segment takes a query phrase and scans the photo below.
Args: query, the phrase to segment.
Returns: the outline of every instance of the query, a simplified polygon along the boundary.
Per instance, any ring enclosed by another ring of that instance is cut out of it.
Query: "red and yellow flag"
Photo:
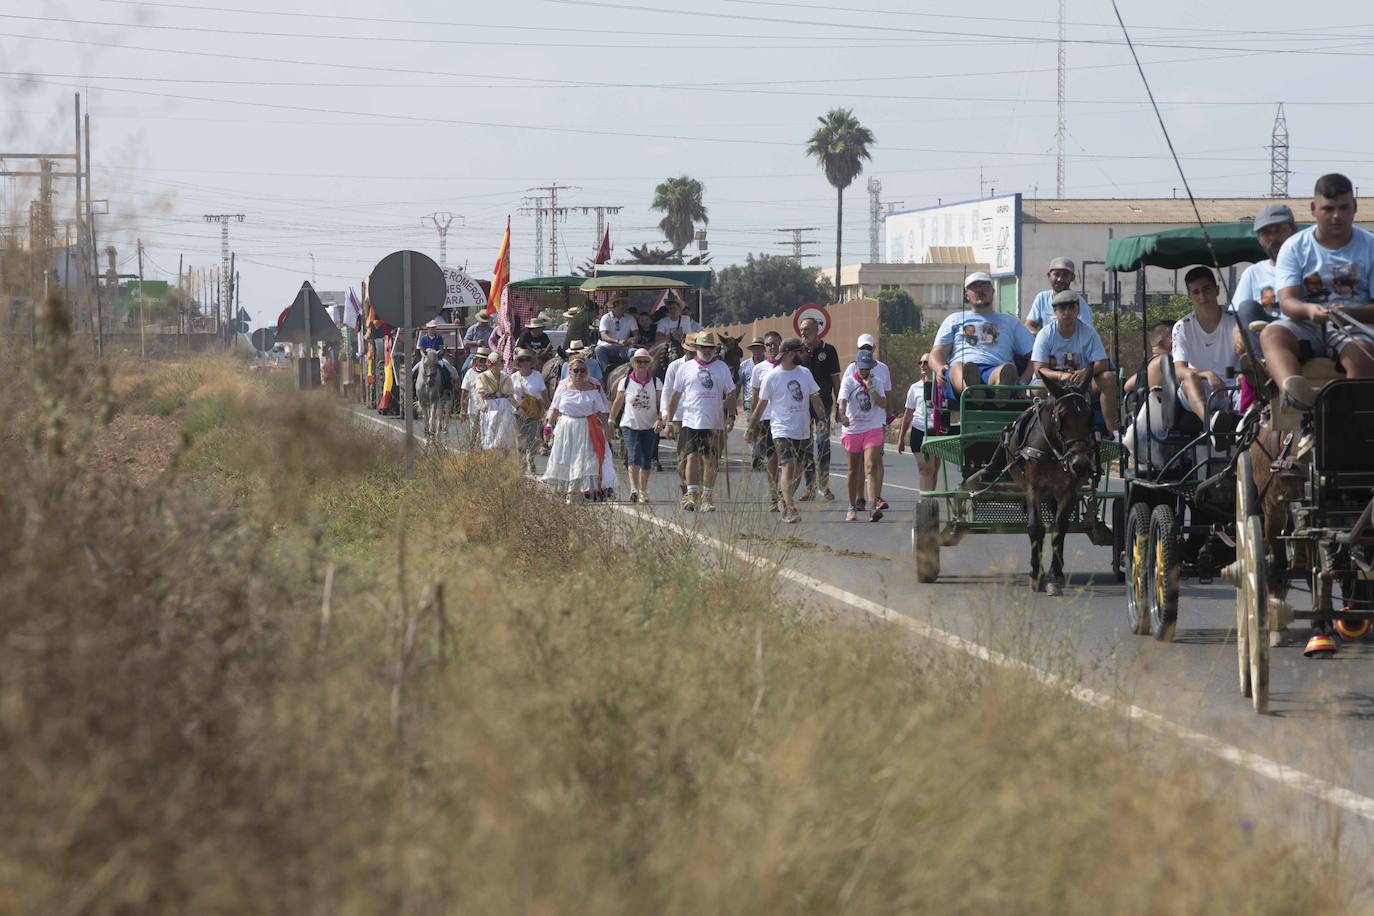
[[[489,315],[495,313],[501,303],[502,294],[510,280],[510,216],[508,222],[499,251],[497,261],[493,271],[491,286],[485,311]]]

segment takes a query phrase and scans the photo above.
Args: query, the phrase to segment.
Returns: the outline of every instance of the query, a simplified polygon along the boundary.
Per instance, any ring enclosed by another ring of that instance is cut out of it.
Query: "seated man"
[[[1119,402],[1116,376],[1110,369],[1106,352],[1098,334],[1078,317],[1080,307],[1079,294],[1071,289],[1055,293],[1052,300],[1053,321],[1038,332],[1035,338],[1031,359],[1031,372],[1050,379],[1055,379],[1071,387],[1078,387],[1091,378],[1091,391],[1100,401],[1109,436],[1114,436],[1120,428]]]
[[[1249,336],[1256,353],[1261,353],[1261,345],[1257,334],[1250,331],[1250,325],[1255,321],[1272,322],[1280,317],[1277,289],[1275,282],[1276,259],[1283,243],[1298,230],[1291,208],[1283,204],[1268,204],[1255,217],[1253,227],[1258,241],[1268,256],[1266,260],[1254,263],[1244,271],[1232,294],[1232,310],[1237,314],[1241,332]]]
[[[637,325],[635,318],[628,314],[630,299],[629,294],[619,293],[612,298],[611,310],[602,316],[599,323],[599,341],[596,346],[595,357],[604,373],[628,361],[629,354],[627,349]]]
[[[1239,328],[1235,314],[1222,309],[1218,302],[1219,285],[1211,268],[1200,266],[1189,270],[1185,277],[1185,285],[1194,310],[1176,323],[1173,330],[1173,362],[1179,381],[1179,401],[1200,419],[1206,417],[1209,403],[1213,412],[1220,410],[1229,412],[1234,407],[1239,363],[1234,344]],[[1225,396],[1212,397],[1213,392],[1228,391]]]
[[[546,321],[542,315],[538,315],[530,320],[516,342],[516,348],[529,350],[533,355],[537,365],[542,365],[552,354],[552,343],[545,331]]]
[[[1150,355],[1146,370],[1145,391],[1159,386],[1163,380],[1161,357],[1172,354],[1174,321],[1170,320],[1163,320],[1151,326],[1149,330]],[[1138,373],[1129,377],[1123,385],[1125,392],[1130,393],[1141,383]]]
[[[567,379],[569,372],[569,361],[575,356],[580,356],[587,360],[588,378],[600,385],[603,382],[604,374],[599,363],[592,356],[593,351],[580,340],[573,340],[566,347],[566,358],[560,369],[560,381]]]
[[[1284,404],[1300,409],[1310,409],[1316,396],[1313,386],[1300,375],[1301,343],[1309,344],[1311,355],[1338,359],[1349,377],[1374,378],[1374,339],[1331,322],[1332,313],[1342,312],[1362,322],[1374,321],[1371,293],[1374,288],[1374,234],[1353,225],[1357,205],[1351,180],[1340,174],[1329,174],[1317,179],[1311,209],[1316,224],[1291,236],[1283,244],[1276,259],[1275,278],[1283,318],[1268,325],[1261,334],[1261,344],[1269,374],[1282,393]]]
[[[964,287],[968,308],[951,314],[941,324],[931,352],[931,367],[937,378],[948,370],[946,396],[956,401],[967,386],[981,384],[1012,385],[1029,379],[1030,365],[1028,361],[1024,373],[1018,373],[1015,364],[1016,356],[1030,356],[1034,341],[1029,329],[1014,316],[997,311],[994,306],[994,292],[991,276],[981,271],[966,276]]]

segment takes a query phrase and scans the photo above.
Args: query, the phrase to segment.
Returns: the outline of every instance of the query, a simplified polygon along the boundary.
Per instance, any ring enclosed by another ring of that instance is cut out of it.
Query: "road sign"
[[[299,343],[337,343],[341,338],[338,330],[309,281],[305,281],[293,302],[282,314],[279,320],[275,339],[282,342]]]
[[[405,255],[409,254],[409,271],[411,314],[411,327],[422,325],[437,315],[444,305],[447,294],[447,285],[443,270],[431,258],[418,252],[397,251],[385,257],[373,268],[368,285],[369,295],[377,315],[381,320],[396,327],[406,326],[406,316],[404,312]]]
[[[487,297],[480,284],[464,271],[454,268],[444,268],[446,283],[446,298],[444,304],[444,308],[466,307],[464,308],[484,307],[487,303]]]
[[[269,327],[262,327],[252,332],[251,339],[256,350],[264,353],[271,350],[274,345],[276,337],[276,329]]]
[[[797,335],[801,336],[801,323],[808,318],[816,320],[818,326],[818,336],[822,338],[826,337],[830,326],[830,316],[828,311],[824,306],[817,304],[805,304],[794,313],[793,320],[793,326]]]

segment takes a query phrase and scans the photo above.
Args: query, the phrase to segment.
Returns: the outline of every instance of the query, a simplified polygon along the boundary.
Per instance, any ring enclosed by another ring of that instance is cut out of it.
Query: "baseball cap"
[[[1079,293],[1073,290],[1064,290],[1055,294],[1052,299],[1052,307],[1064,305],[1075,305],[1080,304],[1080,297]]]
[[[871,351],[863,350],[859,350],[855,357],[855,362],[856,368],[863,369],[865,368],[870,369],[874,367],[876,362],[874,357]]]
[[[991,283],[992,279],[987,272],[977,271],[967,275],[963,285],[965,289],[976,283],[983,282]]]
[[[1293,212],[1289,206],[1275,203],[1267,205],[1261,209],[1254,219],[1253,229],[1256,233],[1263,228],[1273,225],[1296,222]]]
[[[873,335],[866,333],[859,335],[857,342],[857,347],[862,348],[866,346],[872,348],[876,346],[876,341]]]
[[[1076,267],[1075,263],[1072,259],[1065,257],[1056,257],[1051,261],[1048,270],[1050,271],[1057,270],[1065,270],[1076,275]]]

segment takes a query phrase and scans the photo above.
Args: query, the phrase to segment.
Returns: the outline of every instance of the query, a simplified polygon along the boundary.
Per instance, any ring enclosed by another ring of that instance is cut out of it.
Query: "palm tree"
[[[820,124],[808,142],[805,153],[815,158],[832,186],[837,189],[837,222],[836,261],[834,282],[835,298],[839,299],[842,240],[843,192],[862,172],[864,159],[872,160],[867,146],[876,142],[873,133],[857,121],[851,109],[837,108],[818,118]]]
[[[702,201],[703,187],[700,182],[687,176],[681,176],[674,178],[669,178],[656,187],[650,209],[665,213],[658,226],[674,251],[680,253],[690,244],[695,236],[695,223],[709,224],[707,211]]]

